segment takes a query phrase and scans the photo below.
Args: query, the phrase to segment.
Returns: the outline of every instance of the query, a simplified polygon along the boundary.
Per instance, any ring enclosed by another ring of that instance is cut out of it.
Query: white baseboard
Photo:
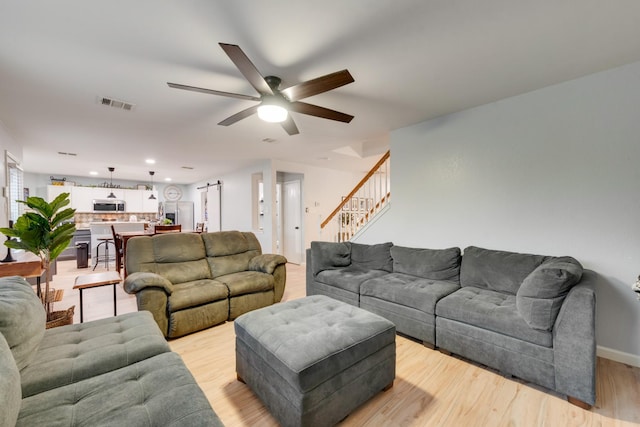
[[[597,356],[605,358],[618,362],[637,367],[640,367],[640,356],[615,350],[607,347],[597,346]]]

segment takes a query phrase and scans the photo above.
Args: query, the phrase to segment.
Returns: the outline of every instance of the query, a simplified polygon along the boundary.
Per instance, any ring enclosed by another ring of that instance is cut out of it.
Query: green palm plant
[[[28,197],[26,201],[18,200],[17,202],[25,204],[30,210],[19,217],[12,228],[0,228],[0,232],[9,237],[14,237],[18,240],[10,239],[5,242],[6,246],[13,249],[21,249],[35,254],[41,259],[42,267],[45,272],[46,281],[45,292],[41,297],[47,311],[47,320],[51,315],[49,300],[49,270],[52,263],[70,243],[76,230],[74,223],[64,223],[74,217],[75,209],[69,208],[62,209],[70,203],[69,193],[62,193],[50,203],[39,197]]]

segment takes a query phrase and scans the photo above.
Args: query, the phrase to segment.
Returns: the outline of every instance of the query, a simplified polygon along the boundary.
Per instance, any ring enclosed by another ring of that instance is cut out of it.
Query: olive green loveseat
[[[208,233],[172,233],[135,237],[128,240],[125,258],[127,276],[123,285],[126,292],[136,295],[138,310],[149,310],[165,336],[169,338],[175,338],[231,320],[249,311],[279,302],[283,296],[286,278],[286,257],[273,254],[263,254],[256,236],[252,232],[224,231]]]

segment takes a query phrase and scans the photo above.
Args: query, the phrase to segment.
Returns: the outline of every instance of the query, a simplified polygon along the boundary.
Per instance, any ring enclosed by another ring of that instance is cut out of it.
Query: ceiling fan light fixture
[[[287,119],[288,115],[287,109],[283,107],[277,98],[271,98],[265,97],[260,105],[257,110],[258,115],[260,119],[266,122],[273,123],[279,123],[283,122]]]

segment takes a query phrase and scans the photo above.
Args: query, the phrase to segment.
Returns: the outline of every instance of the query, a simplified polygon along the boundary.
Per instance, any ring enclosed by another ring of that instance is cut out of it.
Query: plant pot
[[[71,307],[65,310],[58,311],[54,311],[49,314],[46,324],[46,329],[60,326],[73,324],[73,319],[75,306],[71,306]]]

